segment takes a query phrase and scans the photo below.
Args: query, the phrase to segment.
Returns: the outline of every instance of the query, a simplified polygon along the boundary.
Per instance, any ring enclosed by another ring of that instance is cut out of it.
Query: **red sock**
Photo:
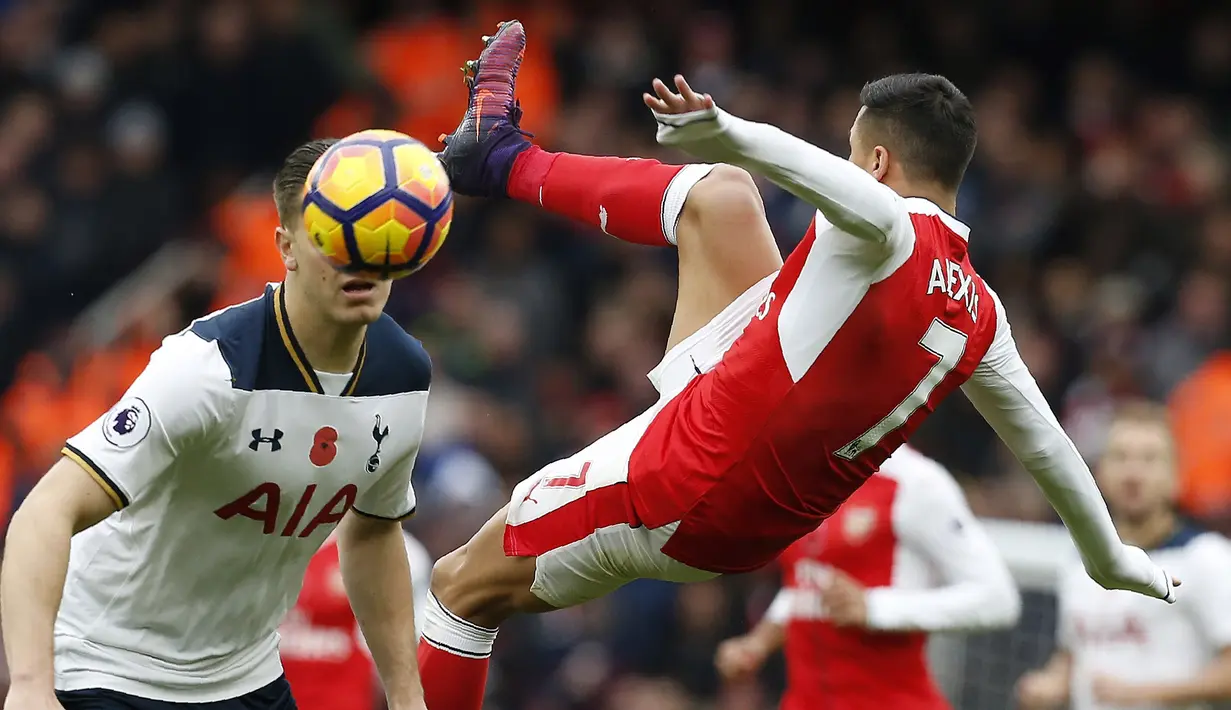
[[[438,708],[456,710],[481,710],[483,702],[489,662],[489,657],[474,658],[455,654],[431,644],[426,639],[420,639],[418,651],[418,662],[426,707],[434,709]]]
[[[480,710],[483,703],[489,662],[497,631],[478,626],[449,611],[434,594],[429,593],[423,612],[423,625],[418,651],[418,664],[427,707],[433,710]]]
[[[674,229],[688,188],[708,172],[708,167],[686,186],[677,200],[667,201],[667,188],[685,166],[664,164],[654,160],[588,156],[565,153],[551,153],[534,146],[517,156],[509,176],[507,191],[512,198],[540,206],[551,212],[598,227],[608,234],[629,242],[653,246],[666,246],[674,243]]]

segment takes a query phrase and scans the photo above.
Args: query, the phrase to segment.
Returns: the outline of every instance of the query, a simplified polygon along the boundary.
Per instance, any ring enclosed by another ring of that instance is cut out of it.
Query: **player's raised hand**
[[[643,93],[643,100],[647,107],[660,114],[677,115],[714,109],[715,105],[712,97],[708,94],[698,94],[692,89],[683,76],[678,74],[674,77],[675,91],[667,86],[662,80],[655,78],[652,82],[653,93]]]

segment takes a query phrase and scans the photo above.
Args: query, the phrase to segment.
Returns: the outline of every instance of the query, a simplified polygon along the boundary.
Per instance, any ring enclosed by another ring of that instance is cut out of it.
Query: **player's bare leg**
[[[551,153],[532,145],[520,128],[521,111],[514,99],[515,80],[525,39],[520,22],[504,23],[496,38],[502,41],[516,35],[520,48],[507,59],[494,60],[490,44],[478,61],[466,66],[472,95],[470,111],[460,127],[448,138],[441,156],[455,191],[471,196],[511,197],[600,228],[607,234],[636,244],[679,247],[679,296],[667,350],[710,321],[750,287],[781,267],[782,259],[765,217],[760,195],[749,174],[732,166],[688,166],[663,164],[655,160]]]

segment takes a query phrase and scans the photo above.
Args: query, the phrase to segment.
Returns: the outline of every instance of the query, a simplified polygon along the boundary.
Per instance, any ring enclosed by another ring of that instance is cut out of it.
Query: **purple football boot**
[[[516,156],[531,146],[519,124],[522,112],[514,96],[517,76],[524,55],[526,40],[524,27],[518,20],[500,23],[495,35],[483,38],[486,45],[477,60],[469,61],[463,69],[469,93],[469,105],[463,120],[452,134],[440,137],[446,146],[438,155],[447,172],[453,190],[462,195],[492,197],[506,197],[508,177]]]

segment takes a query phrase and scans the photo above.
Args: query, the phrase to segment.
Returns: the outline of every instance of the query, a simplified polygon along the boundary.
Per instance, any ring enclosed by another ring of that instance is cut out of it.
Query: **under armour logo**
[[[247,447],[254,451],[260,451],[260,444],[270,444],[270,452],[278,452],[282,447],[280,441],[285,434],[282,430],[275,428],[272,437],[264,437],[262,428],[252,430],[252,440]]]
[[[376,443],[376,450],[370,457],[367,463],[366,470],[370,473],[374,473],[380,465],[380,452],[382,443],[389,433],[389,429],[386,425],[382,430],[382,423],[380,415],[378,413],[375,417],[375,424],[371,434]]]

